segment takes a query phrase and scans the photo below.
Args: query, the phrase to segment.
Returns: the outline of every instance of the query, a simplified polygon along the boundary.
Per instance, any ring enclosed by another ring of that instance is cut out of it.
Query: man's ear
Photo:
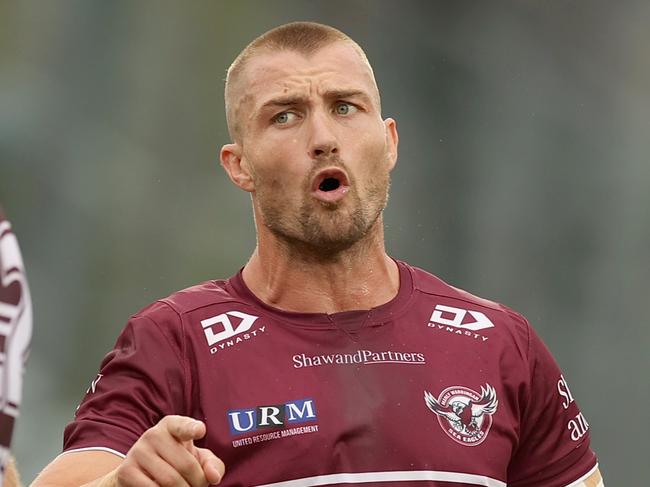
[[[398,146],[399,138],[397,130],[397,124],[395,120],[391,118],[388,118],[384,120],[386,138],[386,142],[388,149],[390,157],[390,170],[392,170],[397,162],[398,152]]]
[[[251,176],[248,166],[243,159],[243,152],[241,146],[236,143],[224,145],[221,149],[220,154],[220,160],[222,166],[234,184],[245,191],[250,192],[254,192],[254,182]]]

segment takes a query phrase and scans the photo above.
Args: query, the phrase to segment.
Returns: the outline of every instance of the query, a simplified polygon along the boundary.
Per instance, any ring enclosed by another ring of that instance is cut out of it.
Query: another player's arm
[[[205,426],[202,422],[182,416],[166,416],[155,426],[146,431],[130,449],[125,459],[105,451],[84,451],[72,452],[61,455],[48,465],[35,480],[31,487],[77,487],[83,485],[90,487],[110,487],[179,486],[206,487],[210,484],[218,484],[223,476],[225,469],[223,462],[209,450],[194,446],[193,442],[203,437],[206,432]]]
[[[19,472],[18,472],[14,458],[11,455],[5,464],[4,476],[4,480],[3,487],[22,487]]]

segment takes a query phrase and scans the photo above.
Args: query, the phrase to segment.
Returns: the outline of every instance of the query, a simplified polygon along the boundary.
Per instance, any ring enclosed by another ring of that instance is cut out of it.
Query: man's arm
[[[603,479],[598,468],[590,475],[590,476],[572,487],[604,487]]]
[[[61,455],[49,464],[38,476],[32,484],[32,487],[75,486],[87,484],[93,482],[96,486],[101,484],[96,480],[104,478],[108,474],[117,469],[124,460],[115,454],[103,451],[81,451]]]
[[[223,462],[209,450],[196,447],[193,442],[205,436],[206,430],[205,424],[191,418],[180,416],[166,416],[155,426],[147,430],[130,449],[125,459],[106,451],[84,451],[72,452],[61,455],[48,465],[35,480],[31,487],[77,487],[83,485],[90,487],[111,487],[178,486],[205,487],[210,484],[218,484],[223,476],[225,469]]]

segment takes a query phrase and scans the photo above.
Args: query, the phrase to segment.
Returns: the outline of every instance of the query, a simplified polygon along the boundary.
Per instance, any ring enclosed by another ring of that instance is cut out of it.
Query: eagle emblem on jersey
[[[435,414],[440,425],[444,432],[455,441],[465,446],[477,446],[485,440],[492,424],[492,416],[497,410],[498,402],[495,389],[487,383],[484,388],[482,385],[480,393],[463,386],[452,386],[442,391],[437,399],[428,391],[424,391],[424,400],[427,407]]]

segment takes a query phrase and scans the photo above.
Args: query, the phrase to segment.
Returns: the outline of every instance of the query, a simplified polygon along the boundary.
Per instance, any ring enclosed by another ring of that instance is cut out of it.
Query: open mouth
[[[319,172],[313,180],[312,191],[317,198],[325,201],[332,202],[339,200],[349,191],[349,181],[347,175],[343,170],[336,168],[330,168]]]
[[[338,179],[333,177],[327,177],[322,181],[318,187],[319,190],[322,191],[327,192],[335,190],[339,187],[340,187],[340,183]]]

